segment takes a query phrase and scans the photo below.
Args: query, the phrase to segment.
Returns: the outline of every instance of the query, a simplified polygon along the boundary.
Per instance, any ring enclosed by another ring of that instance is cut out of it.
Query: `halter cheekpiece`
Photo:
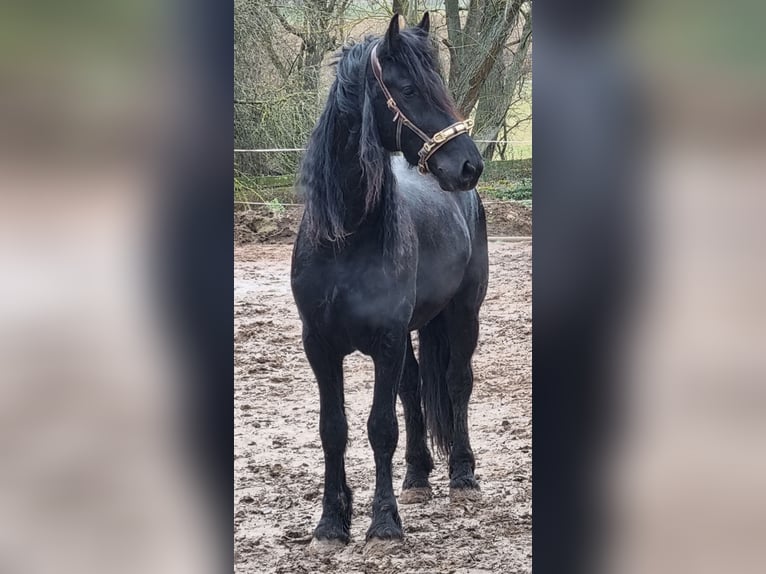
[[[386,98],[386,105],[394,115],[393,121],[397,122],[396,133],[396,143],[397,151],[401,151],[401,131],[402,125],[406,126],[418,136],[424,143],[418,153],[419,158],[418,169],[421,174],[425,174],[429,172],[427,161],[437,150],[449,141],[462,134],[467,133],[473,126],[473,120],[469,119],[457,122],[443,129],[430,137],[421,130],[411,121],[405,115],[398,106],[383,80],[382,68],[377,56],[377,43],[371,51],[371,64],[374,75]]]

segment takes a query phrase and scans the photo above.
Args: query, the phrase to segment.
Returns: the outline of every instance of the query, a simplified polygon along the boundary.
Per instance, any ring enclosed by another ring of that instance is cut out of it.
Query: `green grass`
[[[513,181],[501,180],[489,182],[484,182],[479,185],[479,190],[482,196],[489,199],[498,200],[526,201],[531,202],[532,198],[532,184],[531,179],[523,179],[520,181]]]
[[[269,176],[254,176],[237,171],[234,178],[234,195],[235,201],[266,203],[270,204],[274,201],[283,209],[285,204],[299,202],[294,189],[295,175]],[[276,204],[273,205],[277,209]]]
[[[282,204],[301,203],[300,199],[296,195],[296,191],[292,186],[288,187],[243,187],[237,184],[235,179],[235,200],[240,201],[246,201],[262,203],[267,203],[273,200],[279,201]]]
[[[524,159],[517,159],[502,161],[491,161],[485,162],[484,171],[482,177],[482,182],[501,181],[520,181],[526,178],[532,179],[532,161],[530,157]]]
[[[270,211],[273,216],[279,218],[285,213],[286,209],[284,205],[277,199],[273,199],[267,202],[267,207]]]

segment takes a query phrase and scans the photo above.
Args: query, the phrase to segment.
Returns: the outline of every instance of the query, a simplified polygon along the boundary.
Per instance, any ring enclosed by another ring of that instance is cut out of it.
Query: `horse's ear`
[[[400,40],[399,36],[400,30],[400,20],[404,20],[397,12],[392,18],[389,24],[388,29],[385,35],[385,44],[389,51],[395,51],[398,49]]]
[[[430,16],[428,11],[425,11],[420,23],[416,26],[428,34],[430,30]]]

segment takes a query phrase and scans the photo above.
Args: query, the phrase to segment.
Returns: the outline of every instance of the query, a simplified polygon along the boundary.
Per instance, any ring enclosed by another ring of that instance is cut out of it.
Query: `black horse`
[[[346,480],[344,458],[347,440],[347,423],[344,408],[343,358],[357,349],[373,358],[375,375],[373,403],[367,426],[376,466],[376,486],[367,538],[394,539],[403,537],[392,481],[392,458],[399,438],[395,407],[397,392],[403,404],[406,422],[406,473],[399,502],[426,501],[430,496],[429,475],[434,465],[424,436],[427,423],[434,444],[449,458],[450,496],[478,494],[474,457],[468,437],[467,408],[473,385],[471,361],[478,339],[478,314],[487,289],[488,264],[485,214],[475,187],[483,168],[481,156],[467,132],[470,121],[460,121],[438,71],[438,60],[428,35],[429,19],[427,12],[418,26],[400,30],[398,16],[394,16],[383,39],[372,38],[343,49],[326,106],[312,134],[299,181],[306,198],[306,208],[294,248],[292,264],[292,289],[303,325],[303,346],[318,382],[320,398],[320,430],[325,462],[323,514],[313,534],[316,539],[349,542],[353,497]],[[410,332],[419,331],[419,364],[415,357]],[[401,150],[404,159],[390,155]]]

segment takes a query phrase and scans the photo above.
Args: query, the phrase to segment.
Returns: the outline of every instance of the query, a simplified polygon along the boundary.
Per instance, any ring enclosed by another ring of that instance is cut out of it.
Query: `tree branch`
[[[277,71],[285,82],[288,79],[290,74],[286,68],[284,64],[276,53],[272,44],[270,40],[262,43],[263,44],[269,57]]]
[[[306,40],[306,35],[302,31],[290,24],[284,16],[280,13],[276,7],[272,5],[268,5],[269,10],[279,21],[286,31],[298,37],[305,42]]]
[[[507,127],[506,131],[509,132],[513,131],[515,129],[524,123],[532,120],[532,114],[530,114],[518,120],[512,125]]]

